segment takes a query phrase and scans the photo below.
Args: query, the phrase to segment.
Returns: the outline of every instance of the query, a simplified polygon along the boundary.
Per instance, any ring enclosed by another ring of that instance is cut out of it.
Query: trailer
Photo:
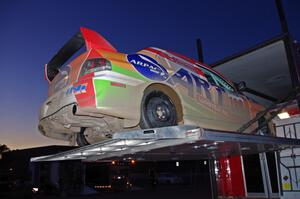
[[[289,148],[300,147],[300,140],[296,139],[262,135],[244,134],[232,132],[219,131],[210,129],[204,129],[200,127],[185,125],[175,126],[123,132],[118,132],[113,135],[112,139],[60,153],[48,156],[36,157],[31,158],[31,162],[52,161],[71,160],[94,161],[102,161],[131,159],[140,160],[175,160],[198,159],[216,159],[229,156],[251,154],[273,151],[283,150]]]

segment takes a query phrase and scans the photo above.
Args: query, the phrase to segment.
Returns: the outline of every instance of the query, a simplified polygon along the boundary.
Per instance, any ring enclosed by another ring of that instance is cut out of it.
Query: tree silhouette
[[[8,146],[4,144],[0,144],[0,154],[2,154],[2,153],[10,151],[9,147]]]

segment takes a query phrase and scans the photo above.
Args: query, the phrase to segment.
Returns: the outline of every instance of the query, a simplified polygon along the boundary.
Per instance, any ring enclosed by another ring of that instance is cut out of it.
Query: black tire
[[[84,133],[84,132],[86,128],[82,127],[80,132],[77,134],[76,141],[78,145],[79,146],[81,147],[84,146],[91,144],[86,140]]]
[[[177,112],[173,102],[172,101],[168,96],[161,91],[157,90],[153,90],[149,91],[146,91],[142,100],[141,108],[141,112],[140,127],[143,129],[149,128],[153,128],[178,125],[177,124]]]

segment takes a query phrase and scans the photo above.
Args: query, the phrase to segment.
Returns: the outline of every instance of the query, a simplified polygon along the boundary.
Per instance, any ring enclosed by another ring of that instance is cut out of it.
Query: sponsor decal
[[[136,70],[144,76],[152,80],[161,81],[162,81],[166,80],[169,76],[165,68],[158,63],[157,61],[150,57],[145,55],[139,54],[133,54],[127,56],[128,62],[129,62],[134,66]]]
[[[223,115],[228,114],[223,109],[234,110],[247,110],[243,98],[239,94],[228,91],[225,91],[225,89],[213,84],[211,84],[200,76],[197,76],[185,69],[182,68],[175,73],[174,73],[171,79],[173,80],[172,85],[176,87],[177,86],[181,86],[178,88],[187,93],[185,94],[194,99],[199,103],[204,104],[209,107],[213,110],[217,112],[222,112]]]
[[[67,88],[66,95],[70,95],[72,94],[76,95],[86,93],[87,91],[87,83],[83,84],[80,84],[76,86],[73,86],[68,89]]]

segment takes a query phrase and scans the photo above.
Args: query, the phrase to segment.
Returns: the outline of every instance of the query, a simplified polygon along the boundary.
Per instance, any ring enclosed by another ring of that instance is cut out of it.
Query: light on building
[[[278,116],[280,119],[285,119],[290,118],[290,116],[288,112],[281,112],[283,113],[279,113]]]
[[[178,161],[176,161],[176,167],[179,167],[180,165]]]
[[[135,165],[136,161],[133,159],[130,161],[132,165]]]

